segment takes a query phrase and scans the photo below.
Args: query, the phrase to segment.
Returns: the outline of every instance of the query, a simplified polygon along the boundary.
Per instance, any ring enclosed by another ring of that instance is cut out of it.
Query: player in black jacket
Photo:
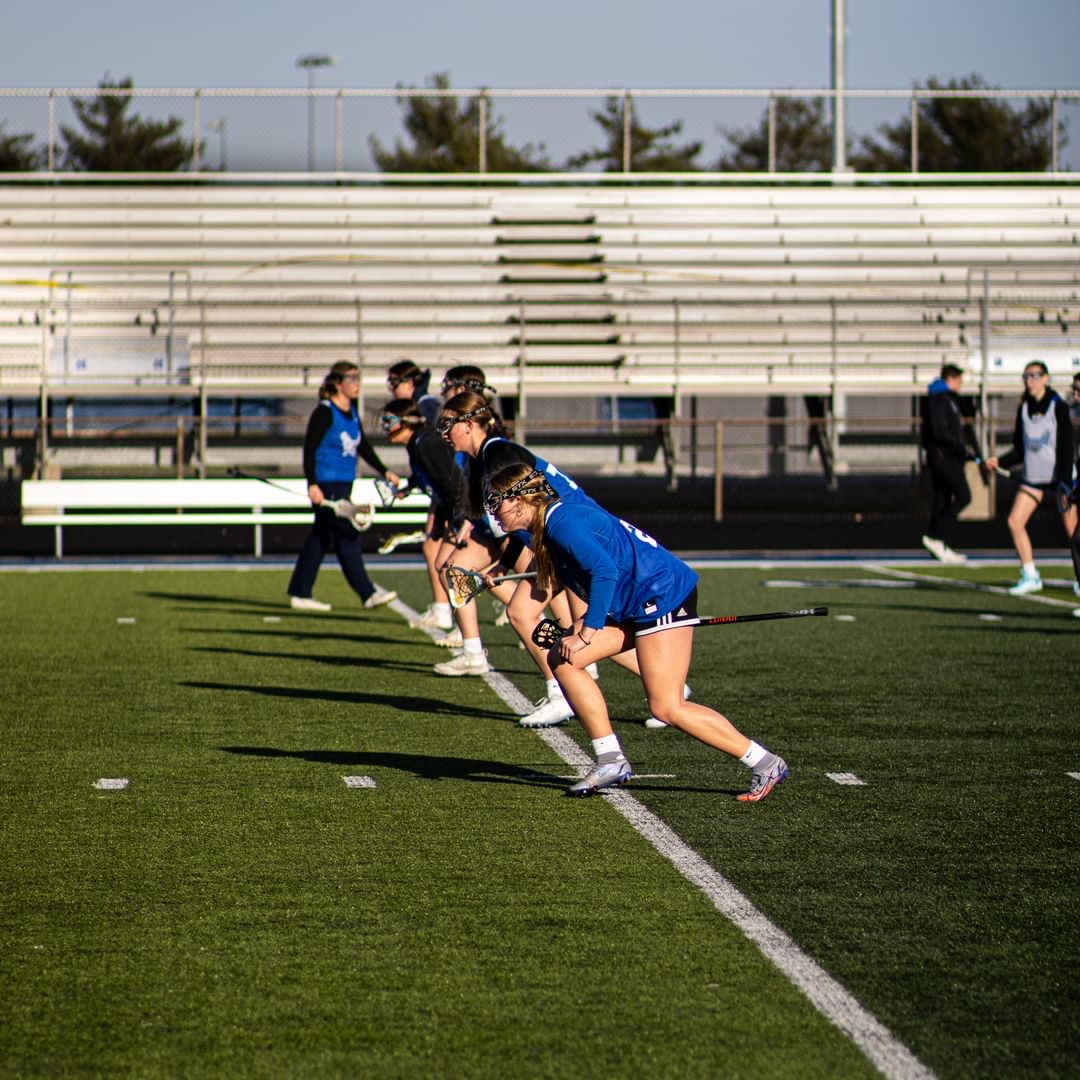
[[[922,405],[922,440],[932,484],[932,501],[929,522],[921,543],[937,559],[946,563],[964,563],[967,558],[954,551],[946,542],[947,533],[959,514],[970,503],[971,495],[965,475],[965,460],[980,456],[971,423],[969,403],[959,396],[964,372],[956,365],[946,364],[941,369],[940,377],[930,384]]]

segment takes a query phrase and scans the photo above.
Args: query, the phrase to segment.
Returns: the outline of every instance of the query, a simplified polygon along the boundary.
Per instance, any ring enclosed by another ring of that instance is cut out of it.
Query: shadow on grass
[[[390,661],[378,656],[367,657],[342,655],[316,655],[208,646],[192,647],[192,652],[216,655],[225,655],[277,661],[298,661],[345,669],[357,669],[368,668],[393,671],[414,675],[432,674],[433,663],[438,659],[434,655],[431,663]],[[368,643],[369,639],[364,639],[364,644]]]
[[[518,716],[505,712],[471,706],[465,709],[450,702],[396,692],[391,694],[367,693],[327,688],[307,688],[279,686],[248,685],[202,681],[186,681],[177,684],[188,688],[210,690],[217,692],[225,691],[313,702],[329,702],[350,706],[373,705],[384,706],[408,714],[413,714],[461,717],[466,714],[470,717],[517,723]]]
[[[431,780],[465,780],[474,782],[526,784],[532,786],[565,788],[567,779],[551,774],[537,771],[535,767],[528,767],[490,760],[390,752],[317,750],[313,749],[289,750],[273,747],[221,746],[223,752],[237,755],[266,758],[292,758],[315,763],[351,768],[364,767],[385,768],[410,773],[418,779]]]

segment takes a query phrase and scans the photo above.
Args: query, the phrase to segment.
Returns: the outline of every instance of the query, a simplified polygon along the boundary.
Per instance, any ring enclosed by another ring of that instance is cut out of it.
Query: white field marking
[[[125,790],[129,785],[129,780],[126,778],[100,778],[92,785],[99,790]]]
[[[1002,616],[994,613],[980,613],[978,617],[980,620],[990,622],[998,622],[1002,621]]]
[[[892,575],[905,580],[915,580],[937,585],[988,593],[1060,608],[1075,608],[1075,601],[1060,600],[1035,594],[1029,594],[1022,597],[1011,597],[1007,587],[982,584],[965,580],[914,573],[883,565],[870,567],[879,573]]]
[[[280,616],[264,616],[262,620],[265,623],[279,623],[282,621]]]
[[[835,621],[848,622],[855,622],[857,618],[853,615],[847,614],[838,614],[834,616]]]
[[[889,579],[872,579],[861,578],[857,579],[767,579],[761,583],[764,588],[817,588],[826,589],[849,588],[885,588],[892,589],[917,588],[918,582],[912,581],[900,581]]]
[[[136,617],[119,617],[115,620],[119,624],[136,624]]]
[[[1071,778],[1075,780],[1080,781],[1080,772],[1067,772],[1066,775]]]
[[[350,788],[374,788],[377,786],[374,778],[369,776],[360,775],[358,776],[344,776],[343,779],[346,786]]]
[[[827,1020],[841,1030],[888,1080],[931,1080],[935,1076],[882,1024],[840,984],[805,954],[788,935],[769,921],[749,900],[626,790],[604,793],[606,800],[691,883],[702,890],[721,914],[728,918],[801,991]],[[556,728],[538,729],[537,733],[567,764],[583,769],[592,764],[591,758],[564,732]],[[516,713],[525,714],[531,707],[529,701],[503,676],[494,671],[482,677]]]
[[[855,774],[847,772],[825,772],[827,778],[840,785],[853,786],[866,786],[866,782]]]

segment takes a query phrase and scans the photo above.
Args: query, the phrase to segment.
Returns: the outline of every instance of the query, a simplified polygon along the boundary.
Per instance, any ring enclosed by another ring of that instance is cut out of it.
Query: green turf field
[[[0,1076],[277,1077],[857,1077],[876,1073],[863,1051],[624,818],[615,799],[569,800],[561,795],[573,770],[556,752],[559,742],[518,728],[508,706],[482,680],[435,677],[430,666],[446,656],[393,610],[361,611],[335,570],[325,570],[317,594],[336,603],[332,614],[300,615],[281,605],[288,570],[0,573],[4,684],[0,718]],[[734,803],[746,770],[675,731],[646,731],[641,686],[614,668],[602,678],[625,749],[640,776],[626,789],[790,939],[938,1077],[1078,1076],[1080,623],[1067,608],[960,587],[838,588],[836,581],[875,575],[852,570],[704,570],[699,608],[706,615],[830,604],[833,617],[700,629],[691,681],[695,694],[788,759],[793,778],[759,806]],[[509,631],[486,628],[493,664],[531,698],[543,689]],[[427,602],[422,574],[401,569],[376,575],[419,611]],[[1008,585],[1013,567],[948,570],[954,580]],[[768,578],[823,579],[821,588],[763,587]],[[98,790],[100,778],[129,780],[125,790]],[[863,784],[839,784],[825,774],[853,773]]]

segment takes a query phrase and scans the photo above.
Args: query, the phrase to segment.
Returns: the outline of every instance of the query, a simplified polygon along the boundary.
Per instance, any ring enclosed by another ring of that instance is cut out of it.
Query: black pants
[[[926,534],[934,539],[945,541],[948,532],[959,514],[971,502],[971,493],[965,476],[964,461],[937,448],[930,448],[927,453],[927,461],[930,471],[932,486],[931,512]]]
[[[310,598],[322,559],[330,550],[335,552],[347,582],[363,601],[374,593],[375,587],[367,573],[364,562],[360,535],[348,521],[335,515],[332,510],[319,508],[315,510],[314,524],[300,552],[287,590],[289,595]],[[326,499],[348,498],[352,487],[351,483],[319,483]]]

